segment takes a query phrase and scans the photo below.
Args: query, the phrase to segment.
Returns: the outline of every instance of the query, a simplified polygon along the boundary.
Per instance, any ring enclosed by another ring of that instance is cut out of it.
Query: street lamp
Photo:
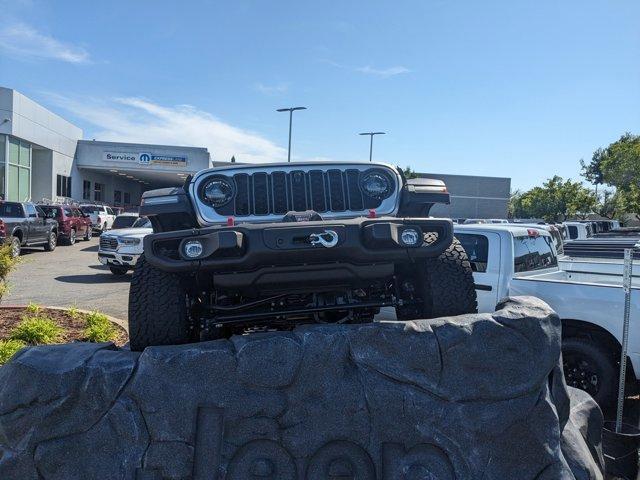
[[[359,135],[369,135],[370,137],[370,153],[369,157],[370,163],[372,160],[372,153],[373,137],[376,135],[383,135],[387,133],[385,132],[362,132],[364,133],[359,133]]]
[[[277,109],[277,112],[286,112],[288,111],[290,113],[289,128],[288,154],[288,162],[292,161],[291,160],[291,144],[292,122],[292,117],[293,111],[300,110],[304,110],[307,108],[305,107],[294,107],[290,108],[285,108]]]

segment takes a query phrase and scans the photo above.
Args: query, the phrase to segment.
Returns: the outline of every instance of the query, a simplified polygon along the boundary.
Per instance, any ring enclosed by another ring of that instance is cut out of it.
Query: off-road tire
[[[11,252],[12,258],[15,258],[19,256],[21,252],[21,243],[19,238],[15,236],[12,236],[10,241],[11,247]]]
[[[125,275],[127,273],[128,269],[129,268],[117,266],[110,265],[109,268],[112,274],[119,276]]]
[[[190,341],[189,325],[186,305],[187,295],[179,276],[158,269],[147,263],[141,254],[135,267],[130,285],[128,319],[129,326],[130,348],[134,351],[141,351],[148,346],[184,344]]]
[[[438,257],[426,259],[423,271],[423,295],[424,301],[423,318],[435,318],[445,316],[452,316],[470,313],[477,313],[477,298],[471,265],[464,249],[458,240],[454,237],[452,244]]]
[[[596,390],[585,389],[603,409],[611,406],[616,402],[619,380],[619,374],[615,355],[604,346],[589,338],[573,337],[563,338],[562,346],[564,375],[568,385],[582,388],[574,383],[574,379],[580,383],[580,371],[576,372],[568,371],[576,367],[585,371],[590,371],[597,376],[598,385]],[[580,367],[577,360],[582,358],[589,366]]]
[[[55,231],[51,231],[48,235],[48,239],[46,243],[44,245],[44,250],[48,252],[54,251],[57,245],[57,234]]]

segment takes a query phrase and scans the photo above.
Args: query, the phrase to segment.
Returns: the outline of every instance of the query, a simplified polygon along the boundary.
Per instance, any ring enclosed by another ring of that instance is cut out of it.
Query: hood
[[[152,228],[125,228],[123,229],[118,229],[110,230],[103,235],[108,236],[117,236],[138,237],[143,237],[154,232]]]

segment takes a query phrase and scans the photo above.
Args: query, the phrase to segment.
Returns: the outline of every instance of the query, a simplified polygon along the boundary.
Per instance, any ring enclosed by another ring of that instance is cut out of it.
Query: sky
[[[512,177],[512,189],[527,189],[554,175],[579,179],[579,159],[589,159],[596,148],[608,145],[626,131],[640,134],[640,3],[636,0],[502,0],[328,1],[322,2],[239,0],[223,2],[146,0],[95,2],[80,1],[0,0],[0,85],[16,89],[82,128],[87,139],[199,146],[208,147],[213,159],[263,162],[287,159],[288,116],[276,108],[305,105],[308,109],[294,114],[292,160],[368,160],[369,142],[359,131],[386,131],[374,140],[373,158],[378,160],[424,172]]]

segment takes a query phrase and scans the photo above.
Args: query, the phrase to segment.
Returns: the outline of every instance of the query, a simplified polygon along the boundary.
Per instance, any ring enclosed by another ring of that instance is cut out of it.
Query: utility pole
[[[364,133],[359,133],[359,135],[369,135],[370,137],[370,145],[369,160],[371,163],[372,159],[372,155],[373,137],[376,135],[383,135],[387,133],[385,132],[362,132]]]
[[[289,121],[289,127],[288,150],[288,160],[286,161],[290,162],[291,160],[291,147],[292,125],[292,116],[294,111],[301,110],[306,110],[306,107],[292,107],[290,108],[284,108],[278,109],[275,111],[280,112],[289,112],[290,116]]]

